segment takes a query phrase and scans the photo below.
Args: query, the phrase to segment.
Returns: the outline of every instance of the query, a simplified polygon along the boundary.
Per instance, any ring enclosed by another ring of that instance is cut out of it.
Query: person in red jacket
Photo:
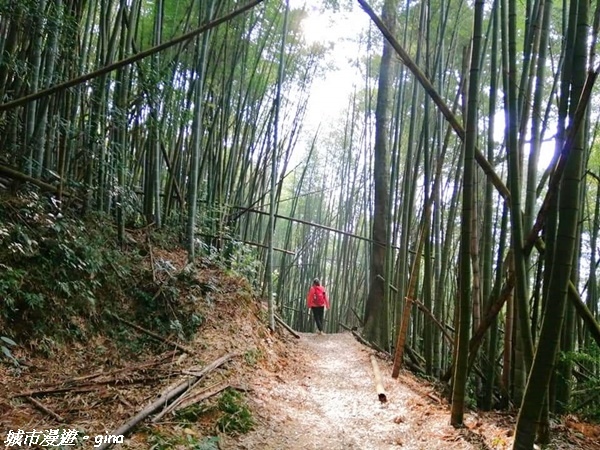
[[[312,310],[314,320],[318,330],[317,334],[323,334],[323,326],[324,310],[330,308],[330,303],[325,288],[320,283],[319,279],[315,278],[309,291],[307,297],[307,307]]]

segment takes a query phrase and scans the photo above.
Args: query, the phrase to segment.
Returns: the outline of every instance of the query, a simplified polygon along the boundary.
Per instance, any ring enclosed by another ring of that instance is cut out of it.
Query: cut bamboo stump
[[[376,359],[374,355],[371,355],[371,361],[373,369],[374,376],[377,394],[380,402],[384,403],[387,402],[387,398],[383,384],[381,375],[379,367]]]

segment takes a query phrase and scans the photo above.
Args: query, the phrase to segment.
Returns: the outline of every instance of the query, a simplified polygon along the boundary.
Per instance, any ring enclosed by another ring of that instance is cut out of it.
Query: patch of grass
[[[220,397],[218,403],[218,409],[222,412],[222,416],[217,420],[217,428],[222,432],[233,435],[238,434],[244,434],[252,430],[255,424],[252,414],[243,397],[240,393],[232,389],[227,389]]]
[[[249,366],[254,367],[257,365],[258,361],[262,359],[263,355],[261,351],[258,349],[253,349],[245,352],[243,356],[245,361]]]
[[[206,405],[208,404],[197,403],[176,411],[175,416],[178,422],[193,423],[197,422],[199,418],[214,409],[213,407]]]

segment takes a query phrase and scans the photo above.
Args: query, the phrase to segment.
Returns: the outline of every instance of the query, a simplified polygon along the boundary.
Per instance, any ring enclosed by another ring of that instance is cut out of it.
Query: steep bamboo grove
[[[5,0],[0,2],[0,172],[15,185],[28,181],[53,194],[66,206],[113,215],[122,239],[126,227],[149,225],[177,230],[191,257],[222,250],[232,264],[243,265],[260,287],[268,280],[278,311],[293,327],[307,331],[312,325],[303,299],[312,277],[319,276],[329,291],[333,306],[326,318],[327,331],[364,326],[365,337],[396,355],[397,371],[406,357],[427,374],[453,380],[453,424],[461,425],[463,405],[472,401],[482,408],[522,404],[515,447],[530,449],[536,433],[546,441],[549,413],[573,410],[598,414],[589,398],[600,379],[597,270],[600,215],[600,156],[596,148],[597,112],[594,103],[598,11],[586,0],[566,2],[497,0],[490,4],[444,1],[359,3],[372,20],[370,28],[356,33],[356,90],[347,100],[346,116],[307,136],[302,127],[312,81],[325,69],[320,63],[328,48],[305,43],[300,24],[305,13],[278,1],[140,1]],[[254,271],[254,257],[263,263]]]

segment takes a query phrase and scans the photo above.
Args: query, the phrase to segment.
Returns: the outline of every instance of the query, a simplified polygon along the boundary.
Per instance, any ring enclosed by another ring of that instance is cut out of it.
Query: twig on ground
[[[441,399],[434,395],[430,393],[427,393],[427,397],[428,397],[434,401],[439,404],[441,404]]]
[[[107,311],[106,313],[111,317],[129,326],[154,338],[175,348],[195,356],[201,356],[192,349],[184,345],[178,343],[169,339],[163,337],[153,332],[138,325],[120,317],[113,313]]]
[[[55,419],[57,421],[63,423],[66,421],[63,417],[51,410],[40,402],[30,396],[25,396],[25,399],[31,403],[33,405],[39,410]]]
[[[170,350],[162,355],[159,359],[149,362],[145,362],[138,365],[129,366],[113,370],[109,372],[106,372],[101,369],[94,373],[68,379],[61,382],[60,385],[67,385],[78,384],[79,382],[103,376],[113,376],[124,373],[147,370],[164,363],[165,361],[173,358],[178,353],[178,349]],[[56,386],[60,384],[53,383],[55,384],[42,385],[45,387]]]
[[[214,384],[194,394],[188,396],[174,407],[165,412],[161,412],[161,417],[169,413],[170,412],[174,413],[179,410],[187,407],[201,402],[217,394],[230,387],[229,383],[225,381]],[[159,416],[157,416],[151,421],[154,423],[158,421]]]
[[[29,391],[21,393],[15,394],[12,396],[13,398],[24,397],[42,396],[50,394],[58,394],[70,392],[79,393],[93,392],[99,390],[100,388],[99,386],[95,388],[91,387],[78,387],[66,387],[62,388],[46,389],[33,391]]]

